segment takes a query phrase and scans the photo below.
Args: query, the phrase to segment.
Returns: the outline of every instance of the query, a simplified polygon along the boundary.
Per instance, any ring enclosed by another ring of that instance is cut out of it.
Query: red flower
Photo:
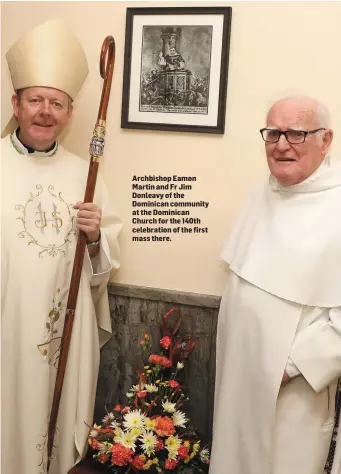
[[[114,409],[114,411],[121,411],[121,406],[118,404],[117,404]]]
[[[91,441],[91,448],[94,450],[99,450],[100,448],[100,443],[94,438],[92,438]]]
[[[180,387],[180,385],[176,380],[172,379],[170,380],[169,381],[169,386],[171,386],[171,387],[176,389]]]
[[[126,465],[132,461],[133,451],[119,444],[114,444],[110,451],[111,451],[112,455],[112,464],[115,465],[121,466]]]
[[[166,357],[162,357],[162,364],[160,364],[164,367],[170,367],[172,365],[171,361],[167,358]]]
[[[157,364],[162,365],[160,364],[161,358],[162,357],[155,354],[151,354],[149,357],[149,361],[154,364]]]
[[[160,436],[171,436],[175,431],[174,425],[172,420],[168,417],[167,416],[163,417],[158,416],[155,420],[156,420],[156,424],[155,429],[156,433]]]
[[[128,406],[124,407],[122,410],[122,414],[125,414],[130,412],[130,407]]]
[[[108,461],[108,455],[105,453],[101,453],[103,454],[100,454],[97,458],[98,461],[104,464]]]
[[[163,449],[164,445],[163,441],[160,439],[157,440],[156,451],[159,451]]]
[[[163,356],[155,355],[157,354],[153,354],[149,356],[149,359],[150,363],[157,365],[160,365],[164,367],[169,367],[172,365],[170,360],[167,358]]]
[[[160,340],[160,344],[164,349],[168,349],[170,347],[171,343],[171,338],[169,336],[165,336]]]
[[[178,457],[179,455],[180,459],[184,459],[184,458],[188,457],[189,453],[189,448],[188,448],[185,446],[180,446],[180,447],[178,451]]]
[[[171,460],[167,459],[165,463],[165,469],[170,470],[174,470],[178,463],[178,461],[176,460]]]
[[[137,391],[137,396],[140,398],[145,398],[147,394],[147,392],[145,391],[139,391],[138,393]]]
[[[142,456],[135,456],[132,462],[132,466],[139,470],[143,470],[144,462],[143,458],[140,457]]]

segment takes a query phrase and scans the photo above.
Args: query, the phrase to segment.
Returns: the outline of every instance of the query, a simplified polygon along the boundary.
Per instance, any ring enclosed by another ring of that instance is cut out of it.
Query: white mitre
[[[14,91],[30,87],[51,87],[62,91],[69,95],[72,100],[74,100],[82,86],[89,71],[86,56],[80,43],[65,23],[58,19],[52,19],[40,25],[25,35],[12,46],[6,55]],[[2,138],[12,132],[18,125],[14,115],[2,132]]]

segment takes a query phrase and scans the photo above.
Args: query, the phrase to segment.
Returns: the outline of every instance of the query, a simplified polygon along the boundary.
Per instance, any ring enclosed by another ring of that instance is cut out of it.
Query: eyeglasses
[[[320,128],[313,130],[309,131],[293,130],[282,131],[275,129],[262,128],[260,132],[264,141],[270,143],[277,143],[282,135],[284,135],[287,141],[292,144],[297,144],[304,143],[306,139],[307,135],[316,133],[322,130],[327,130],[324,128]]]

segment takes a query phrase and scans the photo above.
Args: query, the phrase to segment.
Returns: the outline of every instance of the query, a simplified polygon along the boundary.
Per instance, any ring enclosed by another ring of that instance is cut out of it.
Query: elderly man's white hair
[[[269,112],[273,106],[278,102],[296,100],[299,102],[305,102],[309,103],[309,101],[316,110],[317,120],[318,121],[317,126],[323,128],[330,128],[331,124],[331,120],[330,113],[326,105],[320,101],[314,98],[308,96],[302,95],[290,95],[279,99],[272,103],[272,104],[269,108]]]

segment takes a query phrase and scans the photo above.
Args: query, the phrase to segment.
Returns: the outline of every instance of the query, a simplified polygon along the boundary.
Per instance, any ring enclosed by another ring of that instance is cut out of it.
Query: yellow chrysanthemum
[[[137,427],[133,427],[131,430],[132,436],[133,434],[136,438],[142,434],[143,430],[142,428]]]
[[[202,462],[208,462],[209,460],[209,452],[207,448],[205,448],[201,450],[200,455],[199,455]]]
[[[136,447],[136,440],[138,436],[133,434],[132,431],[128,431],[124,433],[121,438],[119,444],[134,451],[135,451]]]
[[[167,400],[161,404],[164,410],[168,413],[175,413],[176,411],[176,404],[174,403],[172,403]]]
[[[154,453],[155,453],[155,449],[157,445],[157,437],[150,431],[146,431],[139,439],[141,442],[141,446],[144,452],[149,456]]]
[[[200,441],[196,443],[193,445],[193,451],[195,454],[199,451],[200,447]]]
[[[149,418],[147,418],[144,420],[145,428],[146,430],[151,431],[155,431],[156,423],[156,421]]]
[[[154,393],[158,392],[158,386],[157,388],[155,384],[146,384],[145,386],[145,390],[149,393]]]
[[[134,410],[124,415],[124,420],[123,424],[125,428],[129,429],[136,428],[143,428],[144,424],[145,415],[139,410]]]
[[[174,426],[179,427],[183,427],[183,429],[186,425],[187,420],[186,415],[182,412],[178,410],[173,413],[172,417],[174,425]]]
[[[114,441],[117,443],[121,444],[122,437],[124,436],[124,433],[122,429],[118,427],[117,427],[114,432]]]
[[[166,449],[168,450],[169,454],[169,459],[174,459],[177,457],[178,451],[181,445],[181,441],[178,437],[177,435],[175,436],[170,436],[165,442]]]
[[[177,458],[178,452],[179,451],[175,450],[172,449],[168,451],[168,459],[173,460],[175,460]]]

